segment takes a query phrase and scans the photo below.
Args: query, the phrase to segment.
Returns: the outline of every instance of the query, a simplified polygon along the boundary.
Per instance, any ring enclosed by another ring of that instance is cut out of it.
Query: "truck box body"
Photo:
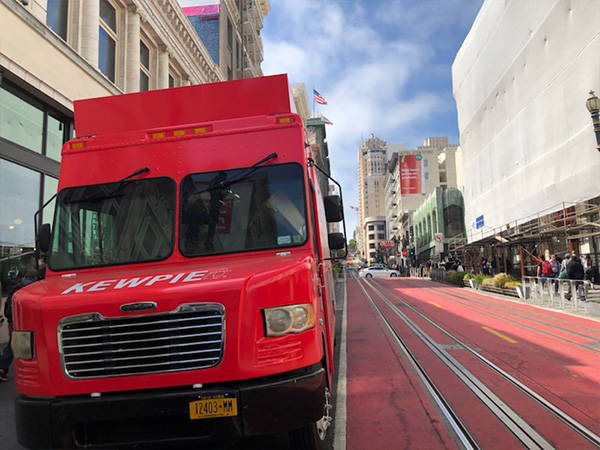
[[[75,102],[76,129],[80,136],[63,147],[55,220],[46,278],[18,292],[14,302],[15,330],[33,332],[34,358],[16,358],[17,420],[20,443],[30,448],[110,448],[153,442],[216,439],[298,429],[321,419],[333,370],[334,295],[325,214],[301,119],[291,111],[285,75],[117,96]],[[227,413],[190,410],[209,407],[212,397],[217,408],[231,408]],[[293,325],[279,335],[278,327],[289,319]]]

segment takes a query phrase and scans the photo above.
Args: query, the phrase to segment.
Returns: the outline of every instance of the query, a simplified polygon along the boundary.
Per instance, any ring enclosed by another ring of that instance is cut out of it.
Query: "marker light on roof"
[[[293,116],[289,116],[287,117],[279,117],[276,119],[277,123],[282,124],[287,124],[292,123],[295,121]]]
[[[212,126],[205,126],[201,127],[197,127],[193,129],[194,134],[202,134],[207,133],[212,131]]]

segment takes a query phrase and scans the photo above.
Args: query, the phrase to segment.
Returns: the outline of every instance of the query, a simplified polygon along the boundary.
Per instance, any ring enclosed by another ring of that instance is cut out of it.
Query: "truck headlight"
[[[34,333],[31,331],[13,331],[11,339],[11,347],[15,358],[17,358],[29,360],[34,359]]]
[[[298,304],[264,309],[264,313],[266,328],[266,336],[279,336],[291,333],[298,333],[314,327],[314,322],[315,316],[312,304]]]

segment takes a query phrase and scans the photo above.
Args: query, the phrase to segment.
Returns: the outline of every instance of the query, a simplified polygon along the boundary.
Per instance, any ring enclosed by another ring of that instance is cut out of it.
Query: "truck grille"
[[[64,318],[59,322],[58,333],[60,350],[64,369],[67,376],[78,379],[143,374],[200,369],[216,366],[221,360],[223,352],[225,310],[222,305],[214,303],[181,304],[174,312],[113,318],[107,318],[97,313],[86,314]]]

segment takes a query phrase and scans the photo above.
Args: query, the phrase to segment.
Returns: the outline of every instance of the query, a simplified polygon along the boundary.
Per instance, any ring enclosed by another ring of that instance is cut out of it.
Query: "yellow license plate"
[[[237,415],[237,399],[233,397],[215,396],[216,397],[202,399],[189,402],[189,411],[190,419],[200,419],[224,417],[235,416]]]

